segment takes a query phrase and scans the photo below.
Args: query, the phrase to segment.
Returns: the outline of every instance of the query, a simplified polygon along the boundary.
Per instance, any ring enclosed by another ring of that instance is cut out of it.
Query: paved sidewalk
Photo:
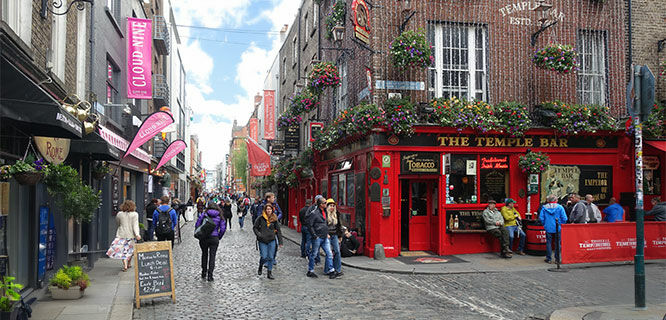
[[[364,270],[388,273],[409,274],[455,274],[478,273],[510,272],[540,270],[546,270],[557,267],[555,264],[545,264],[543,256],[525,256],[515,255],[510,259],[503,259],[496,253],[483,253],[479,254],[473,254],[453,255],[467,262],[457,263],[436,263],[406,264],[394,258],[387,258],[383,260],[377,260],[363,256],[355,256],[342,259],[342,265]],[[631,264],[631,262],[607,262],[605,263],[591,263],[562,265],[562,268],[574,269],[594,267],[613,266]],[[290,228],[283,227],[281,231],[284,237],[300,246],[301,234]],[[664,260],[656,260],[647,263],[664,263]]]
[[[85,291],[83,297],[77,300],[52,300],[46,288],[43,295],[32,305],[33,311],[31,320],[74,320],[79,319],[94,320],[98,319],[102,320],[132,320],[134,289],[134,266],[126,272],[121,272],[121,261],[105,258],[101,258],[95,262],[95,267],[89,273],[91,284]]]

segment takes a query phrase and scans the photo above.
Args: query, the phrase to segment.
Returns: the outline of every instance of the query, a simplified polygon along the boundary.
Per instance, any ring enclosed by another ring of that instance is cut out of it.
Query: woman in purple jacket
[[[226,230],[226,222],[220,213],[221,211],[218,205],[211,201],[207,207],[205,212],[200,215],[195,225],[195,228],[201,225],[205,216],[212,218],[215,224],[215,228],[209,237],[200,239],[199,244],[202,251],[201,264],[202,271],[201,276],[203,278],[207,278],[207,281],[213,281],[213,273],[215,266],[215,262],[216,252],[218,248],[219,242]]]

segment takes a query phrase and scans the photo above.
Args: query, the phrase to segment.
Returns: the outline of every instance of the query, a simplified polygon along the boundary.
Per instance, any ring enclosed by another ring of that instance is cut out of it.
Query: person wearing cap
[[[340,244],[338,239],[342,236],[342,227],[336,204],[334,200],[329,198],[326,202],[326,221],[328,228],[328,233],[330,241],[333,258],[333,266],[336,271],[329,273],[329,278],[333,279],[342,275],[341,266],[341,259]]]
[[[502,207],[500,211],[503,217],[504,221],[504,225],[507,230],[509,234],[509,247],[513,249],[514,237],[517,232],[519,235],[519,245],[518,250],[516,253],[520,255],[525,255],[524,251],[526,236],[520,225],[521,220],[520,215],[515,206],[516,200],[509,198],[505,200],[505,206]]]
[[[307,215],[306,224],[309,229],[312,236],[312,249],[310,253],[308,264],[308,271],[306,275],[313,278],[317,278],[317,276],[314,272],[315,258],[319,253],[319,249],[322,248],[326,255],[324,269],[324,273],[328,275],[335,270],[332,265],[332,255],[330,243],[330,237],[328,233],[327,219],[326,214],[326,200],[323,198],[317,198],[316,207]]]
[[[490,234],[495,237],[500,241],[501,251],[501,256],[504,258],[512,258],[512,252],[509,246],[509,235],[507,230],[504,226],[504,220],[502,215],[496,208],[496,202],[493,200],[489,200],[487,208],[483,212],[483,217],[485,224],[486,231]]]

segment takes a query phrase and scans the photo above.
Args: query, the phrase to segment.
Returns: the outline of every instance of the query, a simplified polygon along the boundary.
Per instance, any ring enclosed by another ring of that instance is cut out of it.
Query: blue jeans
[[[315,237],[312,242],[313,246],[312,249],[313,249],[310,253],[310,257],[308,265],[308,271],[310,272],[314,271],[315,259],[319,252],[320,246],[324,251],[326,255],[324,270],[325,273],[330,273],[328,272],[334,271],[332,259],[332,255],[330,243],[330,238],[323,238]]]
[[[241,229],[243,228],[244,224],[244,215],[240,215],[238,219],[239,219],[239,224]]]
[[[301,250],[301,257],[306,257],[310,255],[311,248],[312,246],[310,238],[310,233],[308,229],[304,227],[302,227],[301,231],[302,237],[300,246]]]
[[[513,249],[514,237],[517,229],[520,232],[519,237],[520,237],[518,251],[522,252],[525,248],[526,235],[525,235],[524,231],[516,226],[506,226],[508,233],[509,231],[509,235],[510,241],[509,240],[510,248],[511,249]]]
[[[268,243],[259,242],[260,260],[260,264],[266,265],[268,270],[272,271],[274,257],[276,249],[276,241],[274,240]]]
[[[557,233],[546,233],[546,259],[547,261],[551,261],[552,253],[553,249],[555,249],[555,257],[556,261],[560,261],[560,257],[558,247],[552,248],[552,241],[554,237],[557,242],[556,245],[560,244],[560,249],[561,247],[561,241],[559,241],[559,238]]]
[[[338,235],[330,236],[330,240],[333,257],[333,265],[334,267],[336,272],[341,272],[341,259],[340,244],[338,240]]]

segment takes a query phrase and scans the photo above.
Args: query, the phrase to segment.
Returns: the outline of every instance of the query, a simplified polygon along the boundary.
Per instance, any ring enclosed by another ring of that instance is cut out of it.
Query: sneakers
[[[522,256],[523,256],[527,254],[523,251],[519,251],[515,253]]]
[[[330,272],[329,275],[329,279],[335,279],[337,277],[337,273],[335,272]]]
[[[314,272],[310,271],[308,271],[306,275],[307,277],[316,278],[318,277]]]

